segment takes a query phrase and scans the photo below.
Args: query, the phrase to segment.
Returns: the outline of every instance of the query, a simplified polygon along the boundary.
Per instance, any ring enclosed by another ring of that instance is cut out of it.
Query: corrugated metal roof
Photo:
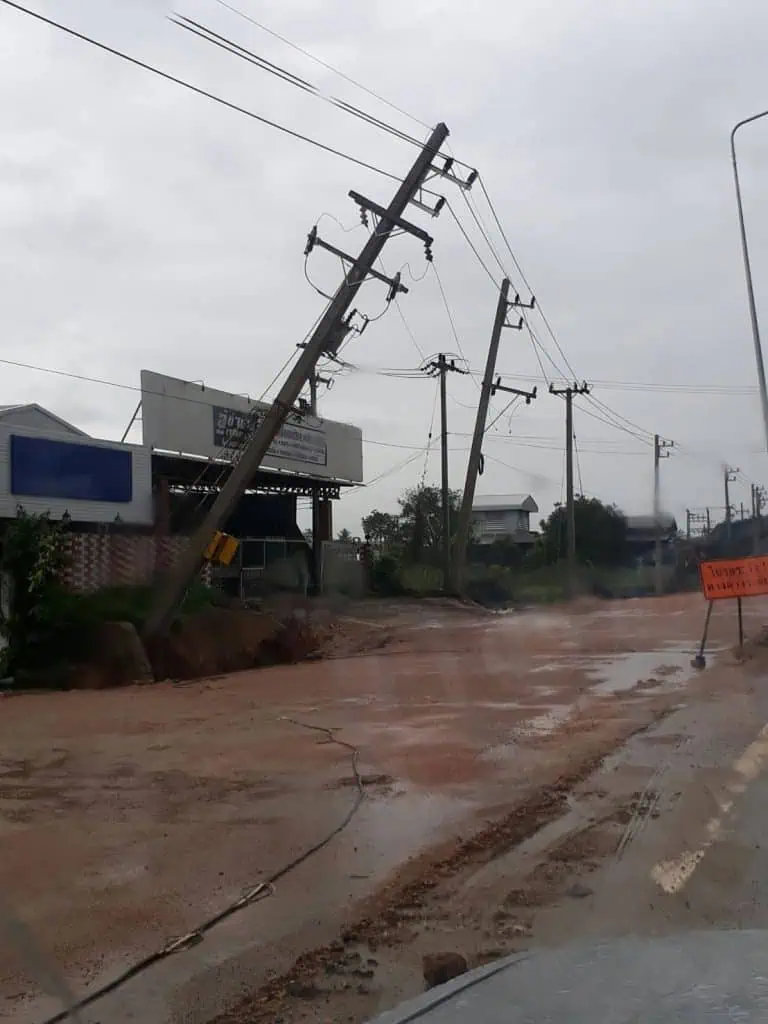
[[[512,494],[508,495],[499,495],[479,496],[474,499],[472,507],[474,511],[511,510],[520,510],[532,512],[538,512],[538,506],[530,494]]]

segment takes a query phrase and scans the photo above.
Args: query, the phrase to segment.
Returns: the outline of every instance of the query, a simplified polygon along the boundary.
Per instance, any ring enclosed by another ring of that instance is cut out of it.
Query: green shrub
[[[0,632],[5,640],[0,673],[25,684],[41,681],[48,685],[57,677],[65,678],[64,668],[69,664],[87,657],[94,628],[104,621],[128,621],[138,627],[142,625],[151,606],[153,591],[151,587],[113,587],[86,594],[77,594],[65,589],[59,581],[65,565],[65,535],[62,523],[52,523],[47,515],[30,515],[19,509],[17,516],[7,527],[3,536],[0,567],[10,580],[11,594],[9,615],[0,617]],[[213,603],[215,592],[197,582],[189,589],[182,607],[183,612],[196,612]]]
[[[382,555],[374,559],[371,569],[371,586],[374,592],[386,596],[396,596],[403,593],[403,585],[400,579],[398,560],[391,555]]]

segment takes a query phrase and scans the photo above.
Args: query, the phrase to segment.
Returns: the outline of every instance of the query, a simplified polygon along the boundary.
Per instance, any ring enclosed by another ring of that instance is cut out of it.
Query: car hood
[[[373,1024],[505,1024],[530,1021],[539,1024],[672,1024],[768,1021],[768,930],[736,931],[694,932],[660,938],[626,938],[518,954],[473,971],[369,1022]]]

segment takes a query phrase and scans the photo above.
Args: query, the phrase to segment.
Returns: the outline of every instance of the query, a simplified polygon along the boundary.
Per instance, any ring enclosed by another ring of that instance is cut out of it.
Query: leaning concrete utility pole
[[[502,328],[509,327],[520,330],[524,324],[522,319],[513,325],[507,322],[507,313],[510,308],[534,308],[535,298],[529,303],[522,302],[518,294],[511,303],[508,299],[510,281],[505,278],[502,282],[480,394],[462,501],[459,516],[454,552],[452,582],[454,591],[459,595],[463,592],[465,580],[466,556],[471,524],[471,518],[477,478],[482,460],[482,445],[485,432],[490,398],[499,390],[524,397],[528,405],[536,396],[536,387],[531,393],[500,385],[500,380],[494,385],[493,380]]]
[[[674,446],[674,441],[663,440],[657,433],[654,437],[654,486],[653,501],[655,542],[654,567],[655,589],[657,595],[661,595],[663,591],[662,552],[662,534],[660,488],[660,458],[668,458],[670,453],[666,450]]]
[[[365,210],[379,218],[375,228],[341,284],[296,362],[273,404],[256,428],[243,453],[204,519],[193,535],[178,563],[161,584],[143,629],[144,636],[152,636],[167,627],[187,588],[200,570],[207,544],[234,509],[259,467],[268,449],[294,405],[322,353],[334,353],[350,329],[349,322],[343,319],[362,284],[370,274],[381,277],[373,268],[393,230],[398,228],[422,239],[429,250],[433,239],[423,231],[403,219],[403,214],[431,172],[446,173],[453,160],[447,162],[444,169],[433,168],[433,162],[448,134],[447,126],[441,123],[436,126],[389,205],[384,209],[356,194],[352,198]],[[316,228],[308,240],[308,250],[317,240]],[[398,279],[389,282],[391,291],[398,292]]]
[[[566,496],[568,588],[571,597],[575,596],[577,589],[576,531],[575,522],[575,506],[573,480],[573,395],[589,394],[590,388],[585,381],[580,385],[575,383],[565,388],[557,389],[551,383],[549,389],[551,394],[565,397],[566,405]]]

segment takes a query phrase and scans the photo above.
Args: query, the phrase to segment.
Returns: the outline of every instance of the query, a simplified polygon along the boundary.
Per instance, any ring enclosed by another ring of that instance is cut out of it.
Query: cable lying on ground
[[[57,1024],[70,1018],[74,1019],[77,1012],[111,993],[150,967],[171,955],[192,947],[203,941],[205,934],[215,926],[241,909],[274,894],[274,885],[327,845],[348,826],[359,809],[365,797],[363,784],[358,765],[360,753],[358,748],[334,736],[336,729],[306,723],[282,716],[279,720],[296,726],[324,733],[327,737],[327,742],[339,745],[350,751],[352,771],[356,788],[356,795],[349,810],[340,823],[324,837],[274,872],[262,882],[248,888],[238,899],[185,935],[171,941],[160,950],[138,961],[111,981],[85,996],[80,1001],[45,1020],[42,1024]]]

